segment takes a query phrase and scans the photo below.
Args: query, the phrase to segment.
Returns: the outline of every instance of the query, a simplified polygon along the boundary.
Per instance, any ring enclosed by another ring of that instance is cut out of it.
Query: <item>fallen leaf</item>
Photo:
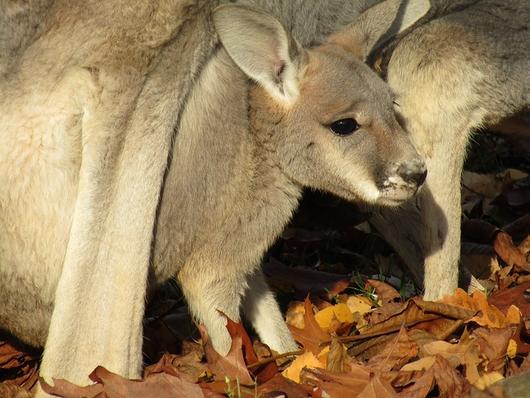
[[[359,395],[365,388],[370,381],[370,372],[361,366],[353,365],[350,371],[341,373],[328,371],[323,369],[304,369],[301,373],[301,378],[303,383],[320,386],[325,391],[332,397],[348,397],[363,396]]]
[[[481,390],[485,389],[494,383],[500,380],[504,379],[503,375],[496,371],[488,373],[486,373],[481,376],[473,385]]]
[[[239,335],[232,339],[232,343],[229,352],[225,357],[216,352],[212,345],[205,328],[201,325],[199,325],[199,331],[200,331],[209,368],[217,379],[223,380],[227,377],[235,380],[239,379],[241,383],[250,385],[254,383],[247,369],[243,355],[243,346],[242,339]]]
[[[283,376],[297,383],[300,383],[300,372],[305,368],[324,368],[325,366],[312,352],[308,351],[303,354],[298,356],[291,364],[291,365],[282,372]]]
[[[509,342],[514,333],[512,328],[495,329],[487,328],[479,328],[474,330],[472,334],[475,337],[480,349],[482,355],[487,359],[487,363],[485,364],[485,368],[488,372],[500,370],[504,365],[505,358],[507,351]]]
[[[315,319],[321,328],[329,331],[332,324],[333,320],[337,320],[340,323],[353,323],[353,315],[349,308],[346,304],[340,303],[335,305],[327,307],[320,311],[315,314]]]
[[[423,370],[428,370],[434,363],[437,357],[433,356],[427,356],[412,362],[411,362],[403,366],[400,370],[409,372]]]
[[[346,372],[349,368],[347,364],[348,358],[347,351],[346,347],[335,338],[334,338],[329,348],[329,352],[327,356],[326,365],[326,369],[330,371],[339,372]]]
[[[457,289],[454,295],[444,297],[441,301],[445,303],[471,310],[477,311],[477,315],[476,315],[467,321],[472,321],[482,326],[486,326],[496,328],[502,328],[508,326],[512,320],[513,315],[512,313],[509,320],[496,306],[491,305],[484,293],[476,291],[470,296],[461,289]]]
[[[382,352],[368,360],[368,366],[376,370],[384,372],[392,370],[398,370],[412,358],[418,356],[418,345],[412,340],[411,340],[405,328],[402,327],[396,337],[388,342]]]
[[[165,353],[158,362],[145,368],[144,373],[144,378],[148,377],[149,375],[162,372],[174,375],[178,375],[181,377],[187,377],[189,381],[194,382],[198,381],[203,376],[207,376],[207,368],[201,361],[202,357],[197,352],[193,351],[185,355],[177,355]]]
[[[32,394],[27,390],[19,386],[7,383],[0,383],[0,397],[5,398],[32,398]]]
[[[428,371],[415,380],[413,384],[401,390],[399,394],[398,393],[399,397],[408,398],[425,398],[433,388],[435,383],[434,375],[434,371]]]
[[[493,305],[506,312],[510,306],[515,305],[520,311],[524,317],[530,317],[530,300],[525,297],[525,291],[530,288],[530,282],[526,282],[518,286],[511,288],[495,292],[488,298],[488,302]]]
[[[370,320],[370,326],[359,331],[363,335],[389,333],[387,332],[396,331],[400,329],[402,325],[409,327],[415,324],[425,321],[441,317],[437,314],[427,314],[416,304],[414,300],[409,300],[402,308],[385,320],[374,324],[371,317]]]
[[[439,389],[439,398],[459,398],[467,396],[470,387],[466,381],[456,370],[452,368],[448,361],[440,356],[437,356],[435,362],[429,370],[433,372],[434,378]]]
[[[370,279],[367,280],[365,288],[372,287],[374,288],[377,295],[382,304],[389,303],[387,302],[392,302],[398,299],[401,299],[399,292],[393,287],[387,283],[378,280]]]
[[[361,296],[352,295],[348,297],[345,303],[348,307],[352,313],[358,313],[362,315],[372,310],[372,304],[368,298]]]
[[[365,398],[396,398],[397,394],[390,384],[385,380],[378,375],[374,375],[366,386],[361,392],[358,396]]]
[[[319,325],[314,316],[311,302],[307,296],[304,302],[305,313],[304,311],[304,328],[300,329],[292,326],[289,326],[295,340],[299,342],[306,350],[311,351],[314,355],[318,355],[322,351],[321,343],[325,342],[330,340],[330,334],[324,331]]]
[[[509,266],[513,266],[516,270],[530,272],[530,265],[527,260],[525,254],[518,247],[514,245],[512,238],[507,233],[500,231],[496,236],[493,245],[495,251],[504,262]]]
[[[275,376],[263,384],[258,387],[258,396],[264,398],[275,398],[284,396],[291,398],[307,398],[308,394],[304,388],[298,384],[286,378],[280,374],[276,374]]]
[[[517,351],[517,344],[515,340],[513,339],[509,339],[506,355],[511,359],[515,358]]]

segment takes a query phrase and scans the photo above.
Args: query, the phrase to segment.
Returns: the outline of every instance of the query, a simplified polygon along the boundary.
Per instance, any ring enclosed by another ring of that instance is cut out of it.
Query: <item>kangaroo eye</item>
[[[329,125],[329,127],[335,134],[343,136],[348,135],[353,133],[360,127],[356,120],[352,118],[346,118],[348,119],[343,119],[336,121]]]

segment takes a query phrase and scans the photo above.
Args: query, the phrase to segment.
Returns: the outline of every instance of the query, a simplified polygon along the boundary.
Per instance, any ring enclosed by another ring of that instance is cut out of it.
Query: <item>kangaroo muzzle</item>
[[[405,162],[398,166],[397,172],[398,176],[402,178],[405,183],[415,185],[417,189],[423,184],[426,178],[427,174],[427,170],[424,161],[419,159],[414,160],[409,162]]]
[[[398,205],[413,196],[424,183],[427,176],[427,169],[424,161],[420,158],[416,158],[411,160],[401,162],[396,164],[392,164],[386,172],[382,174],[381,178],[377,185],[380,191],[380,198],[378,201],[379,204],[389,206]]]

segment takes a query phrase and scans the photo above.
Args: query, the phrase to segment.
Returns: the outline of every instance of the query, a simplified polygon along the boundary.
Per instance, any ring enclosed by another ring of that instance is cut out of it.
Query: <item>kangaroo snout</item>
[[[427,174],[427,169],[424,161],[419,157],[414,159],[391,165],[384,174],[378,184],[380,192],[380,197],[378,203],[385,206],[395,206],[405,201],[414,195],[425,181]]]
[[[404,162],[399,165],[397,170],[397,174],[407,183],[414,184],[418,188],[423,184],[425,180],[427,175],[427,171],[426,166],[424,161],[420,159],[415,159],[408,162]]]

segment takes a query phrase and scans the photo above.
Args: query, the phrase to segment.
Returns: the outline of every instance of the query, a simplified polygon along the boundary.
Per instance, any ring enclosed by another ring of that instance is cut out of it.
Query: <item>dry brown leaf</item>
[[[363,367],[358,365],[352,365],[350,371],[341,373],[327,371],[323,369],[304,369],[301,373],[301,378],[303,383],[320,386],[324,390],[332,397],[349,397],[362,396],[360,394],[365,388],[370,381],[370,372]]]
[[[512,238],[507,233],[500,231],[496,236],[493,245],[495,251],[499,256],[507,265],[515,267],[516,270],[530,272],[530,265],[527,260],[525,255],[513,242]]]
[[[470,296],[461,289],[457,289],[453,296],[445,296],[442,302],[467,309],[476,311],[478,313],[473,318],[468,319],[482,326],[486,326],[496,328],[502,328],[508,326],[512,320],[507,318],[498,308],[493,305],[490,305],[486,296],[482,292],[476,291]]]
[[[21,386],[28,390],[29,390],[35,385],[38,380],[38,365],[39,355],[25,352],[9,342],[0,340],[0,370],[9,370],[2,375],[3,377],[0,381],[5,381],[12,385]]]
[[[511,328],[495,329],[479,328],[474,330],[472,334],[475,338],[482,354],[487,360],[485,367],[486,371],[490,372],[493,371],[497,371],[503,368],[509,342],[515,331]]]
[[[383,304],[395,301],[401,299],[399,292],[393,287],[387,283],[377,280],[369,279],[366,283],[365,288],[372,287],[374,288],[379,300]]]
[[[63,380],[54,379],[54,385],[50,386],[41,380],[42,387],[45,392],[67,398],[94,398],[98,397],[115,398],[183,398],[195,397],[199,398],[203,397],[212,396],[204,393],[199,385],[188,381],[182,377],[178,377],[165,373],[160,373],[152,374],[144,380],[128,380],[101,367],[97,367],[90,376],[91,380],[95,381],[97,384],[85,387],[80,387]]]
[[[388,342],[381,353],[371,358],[368,362],[368,366],[375,370],[386,372],[393,370],[398,370],[412,358],[418,356],[418,346],[409,336],[405,328],[402,327],[396,337]]]
[[[289,326],[295,340],[299,342],[306,350],[311,351],[314,355],[318,355],[322,349],[321,345],[322,343],[330,340],[330,334],[324,331],[318,324],[313,313],[312,305],[308,297],[304,300],[304,306],[305,310],[304,315],[304,328],[300,329],[292,326]]]
[[[280,374],[276,374],[275,376],[263,384],[258,387],[258,391],[259,397],[264,398],[269,398],[267,397],[275,398],[283,396],[279,393],[283,393],[285,397],[294,398],[307,398],[308,394],[304,388],[298,384],[286,378]]]
[[[436,314],[453,319],[467,320],[473,316],[476,312],[474,308],[469,309],[463,308],[449,304],[450,303],[437,302],[425,301],[417,298],[413,299],[416,304],[420,308],[426,313],[432,313]]]
[[[427,396],[434,386],[434,372],[430,370],[423,373],[419,378],[415,379],[413,384],[401,390],[398,396],[405,398],[423,398],[427,397]]]
[[[329,352],[327,358],[326,365],[326,369],[330,371],[337,372],[345,372],[350,369],[347,364],[348,358],[347,351],[346,347],[335,338],[334,338],[329,348]]]
[[[478,379],[479,375],[477,368],[482,361],[479,355],[479,346],[474,340],[463,336],[458,344],[453,344],[443,341],[437,341],[426,344],[419,349],[423,356],[430,358],[440,356],[444,358],[455,368],[461,365],[465,365],[467,380],[473,383]]]
[[[382,336],[373,337],[362,342],[351,346],[348,350],[348,353],[353,356],[358,358],[358,359],[367,361],[372,357],[380,353],[384,348],[387,342],[394,339],[397,333],[389,333],[391,334],[380,335]]]
[[[214,350],[205,328],[201,325],[199,325],[199,330],[201,334],[209,369],[210,369],[217,379],[224,380],[226,376],[227,378],[235,380],[239,379],[242,384],[250,385],[254,383],[247,369],[243,355],[243,346],[242,339],[239,335],[232,339],[232,344],[227,356],[222,356]]]
[[[201,361],[202,357],[198,352],[192,351],[185,355],[177,355],[165,353],[158,362],[145,368],[144,373],[144,378],[148,377],[149,375],[162,372],[173,375],[177,375],[180,377],[184,377],[191,382],[197,382],[202,377],[207,375],[208,369]]]
[[[411,362],[403,366],[400,370],[404,372],[408,372],[426,370],[430,369],[430,368],[434,363],[437,357],[433,356],[427,356],[412,362]]]
[[[11,384],[7,383],[0,383],[0,397],[5,398],[30,398],[33,396],[30,392],[23,388],[16,385]]]
[[[495,292],[488,298],[488,302],[498,308],[504,312],[506,312],[511,305],[515,305],[520,311],[523,317],[530,317],[530,300],[525,297],[525,291],[530,288],[530,281],[509,289],[502,290]]]
[[[40,383],[42,390],[49,394],[59,396],[65,398],[93,398],[97,397],[104,392],[104,387],[101,383],[83,387],[79,386],[62,379],[53,379],[53,385],[49,385],[42,379],[40,379]]]
[[[448,361],[438,355],[433,365],[428,371],[432,371],[440,392],[439,398],[462,398],[468,395],[470,387],[468,383],[456,370],[452,368]]]
[[[359,395],[359,397],[366,398],[394,398],[399,397],[395,391],[392,387],[390,383],[383,378],[376,374],[371,378],[369,382],[363,390]]]
[[[439,318],[441,316],[437,314],[426,314],[413,300],[409,300],[402,309],[391,316],[387,319],[381,322],[373,324],[372,322],[372,318],[370,318],[371,326],[363,329],[360,331],[361,335],[380,334],[399,330],[402,325],[409,327],[415,324],[425,321]]]
[[[481,390],[483,390],[498,381],[504,379],[503,375],[497,371],[493,371],[493,372],[486,373],[481,376],[480,377],[474,384],[474,386]]]
[[[429,321],[419,323],[411,327],[414,330],[422,330],[436,337],[437,339],[444,340],[459,329],[463,325],[463,321],[459,319],[440,318]]]

